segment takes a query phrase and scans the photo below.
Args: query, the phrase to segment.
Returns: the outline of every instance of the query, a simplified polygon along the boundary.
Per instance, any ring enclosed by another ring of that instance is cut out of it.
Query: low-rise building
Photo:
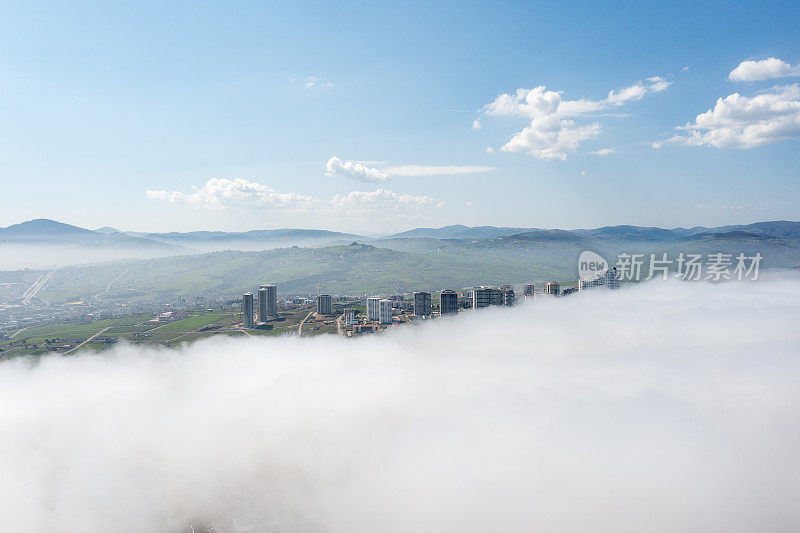
[[[545,294],[556,295],[556,296],[560,294],[560,284],[557,282],[546,282],[544,290]]]
[[[353,333],[356,334],[373,333],[381,330],[379,324],[374,324],[368,323],[370,324],[357,324],[353,326]]]

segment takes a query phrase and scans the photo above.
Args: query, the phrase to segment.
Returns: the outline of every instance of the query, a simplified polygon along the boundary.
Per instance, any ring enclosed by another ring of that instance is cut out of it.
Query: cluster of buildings
[[[278,314],[277,305],[277,285],[269,284],[271,285],[263,285],[257,290],[258,306],[258,319],[259,323],[264,324],[272,318],[277,318]],[[248,292],[243,295],[242,307],[243,323],[244,328],[253,329],[257,324],[255,320],[256,316],[254,312],[254,296],[252,292]]]
[[[456,314],[463,309],[479,309],[494,306],[510,307],[516,303],[516,293],[511,285],[503,285],[498,288],[482,286],[460,293],[454,290],[443,290],[438,293],[438,310],[435,305],[431,293],[423,291],[414,292],[410,304],[401,294],[387,298],[377,297],[367,297],[365,303],[365,316],[360,317],[355,308],[345,308],[340,316],[339,333],[343,331],[342,326],[354,334],[377,331],[393,323],[406,322],[411,318],[424,319],[439,316]],[[245,293],[242,302],[243,326],[247,328],[260,327],[268,321],[277,317],[277,285],[262,285],[257,292],[258,310],[254,309],[254,293]],[[589,280],[580,280],[577,286],[562,289],[557,281],[545,283],[542,292],[548,295],[560,296],[597,287],[619,288],[620,281],[616,268],[612,268]],[[307,298],[295,299],[289,303],[316,303],[316,317],[330,317],[334,315],[333,298],[331,294],[319,294],[315,300]],[[524,284],[523,298],[533,298],[535,293],[534,284]]]

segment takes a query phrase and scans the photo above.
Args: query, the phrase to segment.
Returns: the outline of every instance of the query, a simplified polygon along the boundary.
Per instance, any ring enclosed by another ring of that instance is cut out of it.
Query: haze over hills
[[[109,227],[91,230],[46,219],[36,219],[0,229],[0,247],[7,252],[0,269],[9,270],[126,259],[139,259],[183,255],[196,255],[220,251],[256,252],[294,247],[319,248],[357,242],[379,248],[414,254],[458,255],[460,260],[468,260],[476,266],[489,261],[489,254],[501,254],[504,260],[520,260],[556,272],[565,269],[583,249],[593,250],[606,255],[615,255],[622,252],[650,252],[656,250],[701,249],[713,252],[735,250],[742,247],[752,250],[762,249],[771,255],[776,266],[797,266],[800,247],[800,222],[774,221],[715,228],[696,227],[668,229],[625,225],[573,230],[496,227],[491,226],[471,227],[460,225],[437,228],[419,228],[380,238],[324,230],[294,228],[237,232],[207,231],[152,233],[123,232]]]
[[[426,228],[378,239],[322,230],[289,229],[224,232],[153,233],[136,236],[123,232],[94,231],[46,220],[37,220],[0,229],[0,292],[0,318],[25,317],[43,321],[57,311],[63,316],[78,316],[89,311],[124,312],[131,309],[155,310],[170,306],[182,306],[196,298],[233,299],[265,282],[277,283],[281,294],[311,295],[322,293],[358,295],[382,295],[420,290],[463,289],[471,286],[576,281],[578,256],[585,250],[595,251],[613,263],[620,253],[644,254],[643,271],[647,272],[649,253],[667,254],[674,259],[680,253],[709,255],[716,253],[762,255],[761,269],[800,269],[800,222],[777,221],[718,228],[669,229],[622,226],[580,230],[524,229],[507,234],[512,228]],[[452,238],[423,236],[433,234]]]
[[[255,251],[293,246],[311,247],[352,240],[358,236],[350,234],[323,230],[289,229],[269,230],[257,230],[245,232],[220,232],[210,231],[158,233],[125,232],[108,226],[91,230],[47,219],[35,219],[0,229],[0,270],[51,267],[126,259],[151,258],[226,250],[238,250]]]
[[[274,230],[254,230],[243,232],[200,231],[189,232],[151,233],[145,235],[146,238],[175,245],[187,246],[205,251],[236,250],[255,251],[280,247],[295,246],[313,247],[331,243],[337,241],[360,238],[358,235],[324,230],[290,229],[278,229]]]

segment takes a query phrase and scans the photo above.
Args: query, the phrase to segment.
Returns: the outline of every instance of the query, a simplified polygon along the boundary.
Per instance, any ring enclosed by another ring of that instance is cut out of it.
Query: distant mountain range
[[[685,237],[705,233],[723,233],[739,230],[765,235],[787,238],[800,238],[800,222],[782,221],[771,221],[750,224],[715,227],[674,228],[670,229],[624,225],[588,229],[566,230],[531,228],[483,226],[473,227],[461,225],[454,225],[437,228],[418,228],[384,237],[388,239],[409,238],[459,239],[487,239],[522,234],[538,234],[542,237],[550,236],[557,239],[566,233],[615,240],[651,241],[651,242],[676,240]]]
[[[156,233],[125,232],[109,227],[91,230],[45,219],[36,219],[0,229],[0,247],[36,248],[41,256],[41,247],[46,246],[46,263],[29,264],[24,257],[15,263],[0,262],[0,270],[11,270],[24,267],[52,266],[112,260],[199,254],[217,251],[234,251],[255,252],[293,247],[316,248],[345,245],[356,242],[399,252],[468,258],[478,263],[487,261],[489,256],[500,254],[506,258],[515,257],[525,261],[532,257],[537,261],[558,258],[553,264],[568,264],[580,251],[588,249],[610,256],[622,252],[687,251],[691,250],[728,251],[762,250],[770,255],[772,266],[800,266],[800,222],[774,221],[711,228],[701,227],[668,229],[625,225],[572,230],[485,226],[475,227],[455,225],[438,228],[418,228],[380,238],[323,230],[297,228],[238,232],[204,231]],[[62,259],[57,256],[60,249],[71,252]]]
[[[6,227],[0,229],[0,244],[40,244],[89,247],[148,248],[173,251],[177,253],[214,251],[227,249],[236,250],[260,250],[286,246],[317,246],[335,241],[358,238],[358,235],[322,230],[288,229],[266,230],[258,230],[243,232],[230,232],[208,231],[156,233],[124,232],[108,226],[91,230],[47,219],[35,219]]]
[[[657,254],[667,253],[672,260],[681,252],[705,255],[715,253],[762,255],[764,269],[800,268],[800,222],[775,221],[715,228],[665,228],[618,226],[575,230],[450,226],[443,228],[421,228],[381,238],[320,230],[290,229],[241,232],[202,232],[133,234],[109,228],[90,230],[48,220],[35,220],[0,229],[0,301],[16,301],[44,269],[57,271],[38,295],[45,301],[60,305],[75,301],[107,302],[101,305],[152,305],[177,298],[210,297],[231,298],[266,282],[278,283],[283,294],[345,293],[350,294],[387,294],[417,290],[457,289],[476,285],[575,280],[577,260],[583,250],[591,250],[614,262],[620,253]],[[27,283],[17,283],[20,274],[27,276]],[[34,272],[19,272],[30,267]]]
[[[95,231],[46,219],[35,219],[0,229],[0,243],[22,245],[50,245],[92,247],[143,248],[171,249],[177,253],[178,248],[169,243],[129,235],[125,233],[105,231],[111,228],[103,228],[99,231]]]

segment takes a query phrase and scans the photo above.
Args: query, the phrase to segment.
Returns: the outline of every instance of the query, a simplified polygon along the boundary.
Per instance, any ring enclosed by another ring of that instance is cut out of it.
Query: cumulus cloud
[[[665,90],[672,82],[657,76],[621,89],[610,91],[605,99],[596,101],[588,99],[564,100],[561,92],[548,90],[543,85],[530,89],[519,89],[513,94],[501,94],[483,109],[488,116],[512,117],[530,119],[530,125],[514,135],[500,150],[507,152],[526,152],[537,158],[553,160],[565,160],[569,154],[578,150],[581,142],[597,137],[602,132],[599,122],[579,123],[573,119],[606,109],[621,106],[630,102],[642,99],[647,94]]]
[[[495,170],[495,167],[487,166],[463,165],[400,165],[387,168],[386,171],[393,176],[421,176],[444,175],[452,175],[469,174],[487,172]]]
[[[795,278],[743,284],[649,283],[619,291],[540,300],[516,308],[471,312],[370,338],[217,338],[170,351],[123,345],[103,354],[0,362],[0,512],[5,530],[14,531],[215,531],[723,531],[798,531],[800,486],[799,362],[800,281]]]
[[[715,107],[697,116],[694,122],[676,128],[687,133],[674,136],[666,141],[691,146],[701,146],[706,145],[718,148],[730,148],[747,149],[795,138],[800,136],[800,84],[778,86],[752,97],[745,96],[735,93],[717,100]],[[652,143],[657,149],[662,143]]]
[[[773,57],[762,60],[748,60],[742,62],[730,72],[728,78],[732,81],[759,81],[769,79],[796,76],[800,76],[800,66],[797,65],[793,66],[788,63]]]
[[[475,130],[480,130],[482,127],[482,125],[480,121],[478,120],[474,120],[472,125],[472,129]]]
[[[399,194],[389,190],[379,188],[374,191],[354,191],[344,195],[337,195],[331,200],[331,205],[334,209],[348,213],[368,212],[373,211],[383,212],[413,207],[438,206],[439,202],[430,197],[422,195]]]
[[[311,209],[318,205],[318,200],[312,197],[294,193],[279,193],[269,186],[239,178],[234,179],[216,178],[211,178],[201,187],[192,186],[191,192],[155,190],[146,190],[146,198],[171,202],[183,202],[198,208],[221,210],[233,207],[240,208],[262,208],[280,210],[294,210],[301,211]]]
[[[388,174],[376,168],[369,167],[361,163],[354,161],[345,161],[333,155],[326,163],[326,175],[331,176],[341,176],[364,182],[386,182],[391,180]]]

